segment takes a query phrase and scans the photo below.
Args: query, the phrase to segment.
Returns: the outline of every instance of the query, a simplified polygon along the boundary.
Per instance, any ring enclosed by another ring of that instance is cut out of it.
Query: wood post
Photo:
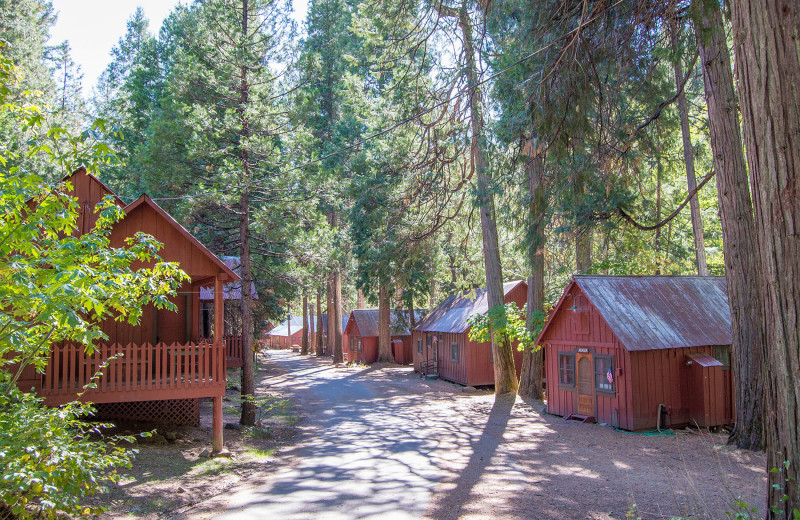
[[[219,345],[224,345],[224,312],[223,283],[219,276],[216,276],[214,284],[214,342]],[[223,446],[223,432],[222,395],[213,397],[212,436],[212,451],[216,453],[222,450]],[[221,372],[224,379],[224,366],[217,373]],[[224,355],[221,360],[224,365]],[[223,384],[222,394],[225,391]]]
[[[223,449],[223,422],[222,395],[213,397],[212,435],[212,452],[217,453]]]

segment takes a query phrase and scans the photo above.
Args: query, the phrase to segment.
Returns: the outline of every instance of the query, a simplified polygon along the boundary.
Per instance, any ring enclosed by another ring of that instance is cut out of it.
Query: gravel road
[[[276,388],[296,402],[302,432],[296,444],[277,453],[278,462],[222,496],[206,501],[174,518],[179,519],[342,519],[471,518],[604,519],[632,517],[651,518],[685,517],[723,519],[736,497],[757,506],[765,500],[764,456],[728,448],[721,436],[681,432],[672,437],[652,437],[620,432],[604,426],[578,423],[540,413],[541,404],[532,404],[442,382],[421,380],[407,367],[331,367],[329,359],[305,358],[287,351],[267,351],[272,368],[269,376],[261,380],[267,391]]]

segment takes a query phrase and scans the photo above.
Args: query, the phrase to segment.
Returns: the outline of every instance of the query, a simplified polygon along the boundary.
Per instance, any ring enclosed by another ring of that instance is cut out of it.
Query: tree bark
[[[308,355],[309,351],[309,342],[308,299],[306,294],[304,293],[302,301],[303,309],[303,323],[301,345],[301,355]]]
[[[674,63],[674,72],[676,88],[680,89],[677,100],[681,129],[684,160],[686,171],[688,192],[692,193],[696,187],[696,177],[694,167],[694,157],[688,115],[687,103],[684,91],[681,87],[683,83],[684,75],[680,59],[676,56]],[[690,201],[690,211],[694,242],[697,274],[701,276],[708,276],[702,219],[700,212],[699,199],[696,194]],[[671,27],[672,48],[677,54],[678,48],[678,29],[677,20],[673,20]]]
[[[327,326],[325,332],[325,355],[332,356],[334,349],[334,338],[335,336],[333,328],[335,315],[334,294],[334,273],[332,270],[328,276],[327,283]]]
[[[334,271],[334,312],[335,316],[333,317],[334,321],[333,326],[334,335],[333,352],[333,361],[335,364],[342,363],[343,359],[343,345],[342,314],[341,291],[341,272],[338,265]],[[331,327],[330,318],[329,316],[329,328]]]
[[[378,335],[378,362],[394,363],[395,361],[391,348],[391,335],[390,331],[391,321],[391,303],[386,281],[381,279],[379,283],[379,312]]]
[[[761,261],[760,274],[766,332],[764,424],[768,469],[777,468],[781,471],[768,473],[768,518],[798,518],[796,511],[800,509],[800,239],[800,78],[800,4],[786,0],[732,0],[731,5],[737,76],[747,161],[752,178],[754,215]]]
[[[547,214],[547,196],[542,177],[542,158],[537,157],[529,159],[526,165],[529,185],[529,237],[529,248],[528,253],[531,271],[528,281],[527,304],[527,325],[531,330],[534,325],[535,312],[544,312],[544,248],[546,244],[545,230]],[[542,349],[526,347],[523,353],[522,367],[520,378],[519,394],[524,397],[540,400],[544,399],[542,384],[542,375],[544,359]]]
[[[365,307],[365,301],[364,297],[363,290],[359,288],[357,291],[357,297],[356,308],[359,309],[364,309]]]
[[[736,428],[731,439],[739,448],[761,450],[763,443],[762,410],[762,365],[766,336],[763,320],[762,299],[757,282],[761,269],[746,165],[743,153],[729,53],[725,37],[721,14],[717,0],[700,0],[696,30],[702,65],[708,111],[713,162],[716,178],[723,237],[723,249],[732,322],[732,364],[735,390]]]
[[[472,24],[465,5],[458,14],[459,24],[462,32],[467,82],[472,88],[469,98],[471,133],[471,159],[476,172],[478,193],[477,194],[481,224],[487,295],[489,310],[504,305],[504,297],[501,262],[493,196],[491,190],[491,181],[486,149],[486,140],[483,116],[482,95],[478,80],[478,72],[472,30]],[[491,337],[491,348],[493,353],[495,389],[496,394],[502,394],[516,392],[518,387],[511,346],[498,341],[492,332]]]
[[[592,261],[593,235],[592,229],[588,226],[580,227],[576,225],[575,238],[576,271],[579,273],[587,273],[591,269]],[[576,200],[581,201],[585,198],[586,187],[582,173],[577,173],[575,178],[573,187]]]
[[[324,354],[323,339],[323,331],[322,308],[322,288],[318,286],[317,293],[316,310],[317,314],[315,343],[316,345],[316,356],[321,356]]]
[[[254,378],[253,345],[254,324],[251,289],[252,285],[252,270],[250,254],[249,195],[249,188],[244,187],[240,200],[240,256],[241,274],[242,356],[241,396],[243,400],[241,408],[240,424],[247,426],[254,426],[256,408],[250,399],[254,396],[255,388]],[[249,100],[250,85],[248,81],[248,69],[245,65],[240,68],[241,75],[239,108],[239,116],[242,126],[242,141],[240,145],[243,174],[242,184],[247,187],[250,177],[250,162],[248,150],[245,144],[250,134],[249,122],[246,111]],[[242,0],[242,24],[243,34],[247,35],[248,13],[248,0]]]

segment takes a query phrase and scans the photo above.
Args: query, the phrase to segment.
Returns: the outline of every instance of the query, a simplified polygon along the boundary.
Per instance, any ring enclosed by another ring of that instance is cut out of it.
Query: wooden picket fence
[[[242,341],[242,336],[225,336],[226,363],[227,367],[242,367],[243,360]]]
[[[126,344],[98,345],[90,356],[81,345],[66,344],[53,346],[50,360],[47,366],[39,393],[44,397],[47,404],[60,404],[75,399],[91,381],[95,386],[84,391],[82,399],[95,402],[117,402],[206,397],[224,394],[225,385],[225,355],[226,345],[222,343],[202,342],[182,344]]]

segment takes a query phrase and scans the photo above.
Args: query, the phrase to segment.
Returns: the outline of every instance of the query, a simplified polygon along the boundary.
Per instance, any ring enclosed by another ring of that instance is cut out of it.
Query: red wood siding
[[[579,288],[575,285],[572,290],[576,297],[577,310],[571,310],[573,298],[562,299],[562,305],[555,311],[547,331],[540,341],[545,349],[548,412],[563,416],[575,413],[576,401],[575,389],[559,386],[558,352],[574,352],[584,349],[596,355],[614,355],[615,394],[612,396],[596,393],[595,415],[596,421],[616,425],[622,429],[633,430],[653,429],[657,427],[659,403],[667,406],[666,426],[680,426],[690,423],[691,396],[701,391],[691,382],[687,355],[695,352],[712,353],[710,346],[629,352],[621,345],[596,308],[586,299],[581,297]],[[715,397],[705,400],[704,409],[710,409],[716,425],[731,423],[733,412],[731,378],[730,371],[719,369],[706,384]]]

